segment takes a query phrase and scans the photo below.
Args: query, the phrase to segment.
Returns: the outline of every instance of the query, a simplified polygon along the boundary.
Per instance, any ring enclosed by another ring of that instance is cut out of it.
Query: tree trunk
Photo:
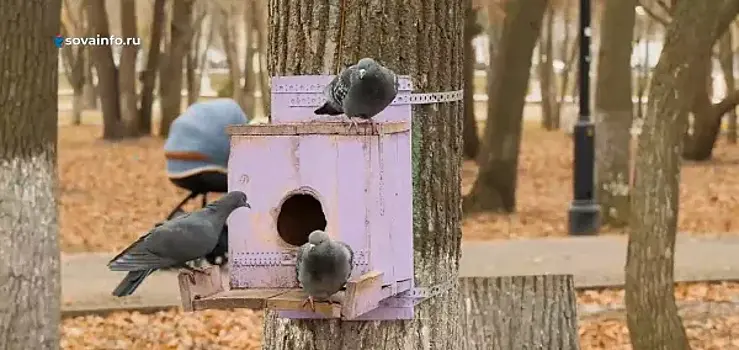
[[[463,153],[466,158],[471,159],[475,159],[479,153],[480,144],[478,132],[477,123],[475,116],[474,85],[474,70],[475,58],[472,40],[481,33],[482,28],[477,22],[477,11],[472,9],[472,4],[470,0],[464,1],[465,11],[464,50],[463,72],[464,76],[464,102],[465,108],[464,112],[463,141]]]
[[[464,312],[460,318],[465,346],[461,349],[468,350],[548,349],[553,350],[579,350],[579,342],[576,307],[577,302],[572,275],[540,275],[536,276],[476,277],[460,278],[460,291]]]
[[[121,138],[123,135],[121,128],[121,112],[119,96],[118,77],[118,71],[114,62],[111,46],[107,45],[94,45],[91,50],[91,55],[98,77],[98,82],[97,86],[102,107],[103,125],[103,139],[112,140]],[[105,0],[88,0],[87,4],[88,18],[94,34],[103,37],[110,37],[107,12],[105,6]]]
[[[197,56],[192,53],[188,53],[186,56],[186,68],[185,73],[186,81],[187,97],[187,101],[188,105],[195,103],[199,97],[199,85],[197,82],[197,72],[196,74],[197,66]]]
[[[539,42],[540,58],[538,65],[538,74],[540,86],[541,96],[542,127],[547,130],[555,130],[554,121],[554,111],[556,102],[553,98],[554,96],[554,68],[553,63],[554,59],[553,44],[553,36],[555,17],[554,4],[550,3],[545,12],[546,23],[541,33]]]
[[[94,82],[93,73],[93,63],[91,57],[91,51],[90,47],[85,46],[83,50],[83,55],[85,63],[84,66],[84,75],[85,83],[84,81],[83,91],[84,109],[89,110],[94,110],[98,108],[98,98]]]
[[[488,79],[488,113],[483,146],[479,157],[480,170],[470,195],[464,199],[464,213],[478,211],[495,211],[514,212],[517,180],[517,169],[526,92],[529,80],[533,50],[540,32],[544,11],[547,5],[547,0],[531,0],[526,2],[520,1],[508,1],[505,5],[505,17],[499,52],[492,67],[494,79]]]
[[[691,108],[694,118],[691,132],[687,129],[684,135],[685,142],[683,152],[683,156],[686,160],[699,161],[705,161],[710,159],[720,131],[722,118],[723,115],[733,110],[739,102],[739,91],[734,91],[728,92],[727,96],[721,101],[715,104],[711,104],[709,85],[709,81],[704,84],[697,84],[695,91]],[[710,75],[711,65],[710,51],[700,55],[702,61],[694,66],[691,66],[699,80],[704,80]]]
[[[635,350],[678,350],[690,348],[675,302],[674,293],[674,256],[675,240],[678,218],[681,141],[687,125],[686,113],[692,102],[687,96],[694,96],[701,76],[693,69],[680,69],[702,63],[701,53],[709,53],[719,30],[716,19],[722,13],[729,13],[735,16],[739,10],[739,1],[732,1],[678,2],[672,22],[668,26],[663,49],[653,75],[646,114],[641,126],[635,163],[636,172],[631,205],[630,231],[625,270],[625,299],[627,311],[627,322],[632,345]]]
[[[719,43],[719,61],[723,72],[726,91],[727,95],[736,89],[736,86],[734,74],[734,54],[732,40],[732,30],[727,30]],[[732,144],[737,144],[737,116],[736,109],[733,107],[727,115],[727,141]]]
[[[193,34],[189,39],[187,47],[188,48],[185,57],[185,82],[187,94],[187,106],[196,103],[200,96],[200,92],[198,76],[197,72],[199,68],[198,61],[202,41],[201,38],[203,30],[203,25],[201,21],[197,26],[193,25]],[[206,13],[207,9],[203,9],[203,17]]]
[[[563,5],[566,10],[563,11],[563,25],[565,29],[560,49],[560,55],[564,61],[564,66],[559,75],[559,84],[554,84],[560,88],[556,91],[556,105],[553,111],[552,120],[552,125],[554,129],[560,129],[561,125],[561,118],[563,106],[567,102],[568,92],[570,88],[570,81],[573,75],[573,68],[578,59],[579,47],[579,34],[572,36],[571,24],[573,20],[572,11],[568,10],[573,6],[573,0],[565,0]],[[568,97],[576,96],[573,94]],[[574,87],[578,84],[572,84]]]
[[[599,55],[598,59],[595,101],[596,155],[596,195],[603,211],[602,219],[604,224],[614,227],[628,226],[630,185],[629,181],[631,128],[633,116],[631,73],[632,31],[626,28],[635,28],[635,0],[606,1],[601,23]]]
[[[711,40],[711,48],[704,53],[696,53],[701,59],[700,64],[693,65],[689,68],[696,71],[697,82],[703,80],[706,84],[696,84],[699,88],[694,90],[694,94],[690,95],[694,101],[691,110],[693,115],[692,132],[686,130],[683,156],[686,160],[703,161],[710,159],[719,134],[723,115],[734,109],[739,102],[739,91],[728,92],[724,99],[715,105],[711,103],[712,92],[712,47],[728,29],[736,14],[729,12],[716,15],[717,30]]]
[[[84,105],[84,98],[82,90],[73,89],[72,112],[72,125],[77,126],[81,125],[82,120],[83,103]]]
[[[56,191],[57,171],[58,51],[49,40],[59,32],[61,3],[57,0],[34,1],[8,0],[0,3],[0,31],[5,39],[0,47],[0,72],[4,73],[0,85],[0,101],[13,101],[9,103],[0,103],[0,187],[3,193],[0,206],[0,294],[0,349],[33,349],[46,350],[59,349],[60,303],[61,292]]]
[[[193,31],[191,23],[194,0],[178,0],[173,3],[170,44],[166,54],[167,60],[160,79],[165,84],[160,84],[162,94],[160,97],[161,111],[160,130],[160,136],[167,137],[171,123],[179,116],[181,110],[182,100],[183,75],[184,59],[187,52],[187,46]]]
[[[340,349],[416,349],[441,350],[456,349],[462,341],[459,327],[460,301],[456,285],[461,235],[460,187],[448,184],[460,184],[463,108],[461,101],[436,105],[417,105],[413,107],[413,132],[415,284],[419,286],[430,286],[451,281],[455,287],[419,304],[413,321],[359,322],[343,322],[335,320],[292,320],[278,319],[271,313],[265,318],[264,349],[285,349],[323,350]],[[339,0],[270,0],[270,70],[273,75],[281,76],[299,74],[335,74],[344,63],[355,62],[362,56],[377,57],[397,73],[417,77],[416,92],[454,91],[462,88],[463,30],[464,9],[461,2],[454,0],[388,0],[372,3],[344,2],[344,29],[340,30],[327,13],[338,10]],[[322,28],[313,41],[306,41],[304,34],[309,28]],[[382,12],[384,21],[361,21],[362,17]],[[311,17],[293,9],[311,8],[315,15]],[[353,38],[370,37],[374,39],[361,44]]]
[[[270,117],[271,93],[270,84],[270,77],[266,62],[267,58],[267,19],[268,15],[266,10],[265,1],[257,0],[252,0],[251,7],[254,19],[256,34],[256,52],[258,59],[259,82],[259,86],[261,93],[261,100],[264,115],[269,119]]]
[[[84,73],[86,63],[84,60],[84,47],[80,46],[68,46],[61,48],[64,64],[65,76],[73,90],[72,113],[72,125],[80,125],[81,121],[83,106],[83,93],[85,80]]]
[[[637,89],[638,101],[637,114],[637,118],[644,118],[644,99],[649,81],[650,71],[651,71],[649,58],[650,54],[649,46],[651,43],[651,29],[654,21],[650,18],[645,18],[646,23],[643,34],[644,48],[643,56],[646,58],[642,65],[638,80]]]
[[[157,74],[159,70],[161,47],[161,43],[164,32],[164,24],[166,20],[165,7],[167,0],[155,0],[153,7],[153,13],[151,29],[151,37],[148,51],[145,71],[141,73],[140,77],[141,85],[141,102],[139,111],[140,133],[146,135],[151,135],[152,123],[152,117],[154,97],[154,91],[156,83]]]
[[[207,65],[208,63],[208,51],[210,50],[215,33],[216,27],[213,14],[211,14],[207,29],[208,31],[206,35],[205,46],[202,50],[199,48],[196,53],[199,57],[196,57],[196,65],[198,73],[195,75],[193,83],[194,85],[193,89],[194,95],[194,99],[188,99],[189,104],[193,104],[199,99],[200,95],[202,80],[204,75],[209,74]]]
[[[120,56],[118,82],[119,86],[121,113],[125,136],[130,137],[135,137],[140,135],[140,123],[138,111],[138,99],[136,91],[136,60],[138,51],[138,47],[134,45],[128,45],[122,47]],[[121,0],[120,9],[121,33],[124,38],[137,37],[136,15],[135,0]]]
[[[232,97],[241,107],[245,113],[247,108],[244,96],[244,91],[241,86],[242,69],[239,63],[239,54],[236,37],[237,32],[234,28],[233,18],[234,14],[229,12],[233,11],[233,7],[226,11],[222,16],[223,21],[221,27],[221,40],[225,54],[228,67],[229,77],[229,81],[231,85]]]
[[[252,118],[255,114],[256,107],[255,102],[256,74],[253,61],[255,49],[254,48],[254,28],[256,24],[253,20],[253,15],[255,11],[252,9],[243,9],[243,21],[245,37],[245,55],[243,71],[243,76],[244,82],[241,88],[243,92],[243,106],[242,108],[246,115]]]

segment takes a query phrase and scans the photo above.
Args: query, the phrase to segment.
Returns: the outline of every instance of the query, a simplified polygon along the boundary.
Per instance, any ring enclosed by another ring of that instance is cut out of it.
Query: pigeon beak
[[[245,203],[244,206],[245,207],[252,209],[251,208],[251,207],[249,203]]]
[[[365,69],[360,69],[359,72],[359,78],[362,79],[363,79],[364,75],[365,75],[366,71]]]

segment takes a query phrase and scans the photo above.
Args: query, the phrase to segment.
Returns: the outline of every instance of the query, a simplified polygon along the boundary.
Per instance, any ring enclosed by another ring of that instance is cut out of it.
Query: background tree
[[[463,63],[464,81],[464,105],[468,107],[464,109],[463,144],[463,153],[466,158],[470,159],[474,159],[478,156],[480,144],[474,105],[475,107],[474,95],[475,63],[476,63],[472,41],[477,36],[482,33],[482,28],[477,21],[477,9],[473,9],[471,0],[464,1],[465,11],[464,42],[464,59]]]
[[[63,73],[73,90],[72,111],[72,125],[81,125],[82,112],[85,106],[84,93],[85,84],[88,80],[86,75],[89,71],[86,66],[90,65],[86,58],[86,53],[87,47],[80,45],[74,46],[70,45],[62,46],[61,53],[62,51]],[[77,0],[64,0],[63,3],[61,21],[61,35],[65,37],[85,37],[88,31],[86,22],[83,1]]]
[[[641,127],[635,164],[637,170],[632,195],[630,230],[625,271],[625,299],[627,311],[627,321],[631,342],[635,350],[677,350],[690,348],[676,307],[674,293],[674,253],[679,203],[680,158],[683,135],[687,127],[687,111],[693,106],[690,98],[703,86],[695,83],[704,79],[703,71],[689,68],[701,64],[710,51],[714,41],[730,23],[712,20],[729,13],[733,17],[739,13],[739,0],[728,0],[697,2],[680,0],[675,7],[673,19],[667,27],[667,33],[660,59],[654,71],[645,118],[638,123]]]
[[[545,12],[543,24],[538,46],[538,55],[537,74],[541,95],[542,127],[546,130],[556,130],[560,128],[561,122],[561,113],[568,96],[575,84],[571,84],[571,78],[573,74],[573,65],[577,58],[578,41],[573,29],[573,19],[576,15],[576,8],[572,0],[554,0],[549,2]],[[558,59],[560,64],[558,69],[555,69],[555,63]]]
[[[127,136],[138,136],[140,132],[140,122],[138,112],[138,100],[136,86],[136,66],[138,50],[138,46],[132,45],[121,46],[121,50],[118,71],[119,94],[121,111],[121,119],[123,123],[123,127]],[[135,0],[120,0],[121,37],[126,38],[133,38],[137,36],[136,15],[136,8]]]
[[[268,24],[267,1],[261,0],[251,0],[251,5],[249,6],[252,17],[252,22],[255,38],[255,53],[257,56],[258,80],[259,89],[261,93],[261,100],[262,112],[269,118],[270,114],[271,92],[269,72],[267,68],[267,59],[268,31],[267,22]]]
[[[719,42],[718,47],[719,62],[723,73],[724,81],[727,92],[736,90],[736,86],[734,74],[734,60],[733,37],[732,30],[730,29],[722,36]],[[727,141],[733,144],[737,144],[737,114],[735,108],[731,108],[727,115]]]
[[[189,44],[195,28],[203,17],[193,23],[193,9],[195,0],[177,0],[172,3],[172,16],[169,34],[169,39],[165,45],[162,63],[160,67],[160,81],[165,83],[159,84],[160,90],[160,125],[159,136],[167,137],[171,123],[181,113],[184,63],[185,58],[189,50]]]
[[[555,24],[556,15],[555,10],[556,4],[550,1],[548,4],[544,14],[544,21],[540,35],[538,47],[538,56],[537,72],[541,95],[541,103],[542,127],[547,130],[554,130],[558,128],[558,120],[555,120],[553,111],[555,103],[552,99],[557,97],[552,91],[555,87],[553,82],[554,78],[554,62],[555,58],[554,51]]]
[[[22,0],[0,1],[0,38],[3,43],[0,47],[0,71],[4,73],[0,85],[0,126],[0,236],[0,339],[0,349],[59,349],[60,297],[60,273],[56,192],[57,170],[56,164],[57,130],[58,51],[52,43],[52,38],[59,33],[61,4],[59,0],[32,1]]]
[[[632,74],[631,61],[633,30],[627,30],[635,27],[635,0],[605,1],[605,8],[602,14],[595,97],[596,155],[596,195],[603,211],[602,219],[604,224],[622,228],[628,224],[629,211],[630,169],[630,147],[633,112],[631,76]]]
[[[500,48],[494,64],[490,65],[492,72],[488,74],[488,113],[482,147],[479,160],[480,170],[469,196],[465,198],[464,208],[465,212],[480,211],[498,211],[511,212],[515,211],[515,198],[517,179],[517,170],[523,119],[523,111],[530,74],[533,50],[541,29],[543,15],[547,5],[547,0],[531,0],[529,1],[507,1],[504,6],[505,17],[500,42]]]
[[[416,92],[454,91],[462,88],[463,29],[464,7],[459,0],[391,0],[369,3],[332,0],[271,0],[270,5],[270,50],[269,65],[271,73],[278,76],[302,74],[331,74],[365,56],[374,57],[398,73],[416,78]],[[450,281],[456,284],[461,237],[460,184],[463,108],[460,102],[428,106],[414,106],[413,145],[415,284],[422,286],[430,286]],[[270,313],[265,319],[264,349],[382,349],[418,348],[446,350],[456,348],[461,343],[459,322],[460,300],[456,287],[418,305],[414,320],[385,322],[343,322],[336,320],[293,320],[277,319]],[[320,28],[313,37],[305,37],[306,30]],[[375,14],[375,21],[362,21],[369,14]],[[328,13],[341,13],[338,18]],[[357,41],[359,37],[373,40]],[[312,9],[305,12],[294,9]]]
[[[207,56],[208,51],[211,47],[215,37],[216,27],[214,19],[211,13],[212,2],[200,1],[195,4],[194,14],[196,18],[203,16],[202,22],[193,24],[194,32],[190,39],[189,50],[186,57],[186,73],[187,101],[188,105],[196,103],[200,96],[201,82],[203,74],[207,74],[206,68]]]
[[[739,103],[739,90],[727,90],[723,99],[716,103],[712,102],[711,78],[712,66],[712,47],[728,30],[736,15],[731,13],[718,13],[712,20],[719,22],[719,31],[712,39],[712,44],[707,53],[703,53],[699,55],[703,60],[699,63],[688,68],[697,71],[702,75],[705,84],[698,84],[701,88],[694,91],[690,98],[693,103],[690,110],[685,112],[691,114],[692,120],[685,131],[684,138],[683,157],[688,160],[699,161],[709,160],[719,134],[723,116],[734,110]],[[669,3],[655,0],[656,6],[645,1],[640,4],[650,16],[658,22],[664,25],[670,25],[674,20],[675,7],[681,1],[675,0]]]
[[[164,33],[164,26],[166,19],[166,12],[165,10],[166,0],[155,0],[152,13],[152,24],[150,30],[149,49],[148,47],[146,66],[144,72],[139,76],[141,84],[141,100],[139,112],[139,125],[141,134],[150,135],[152,126],[152,117],[154,97],[154,91],[159,68],[162,38]]]
[[[111,140],[123,138],[125,134],[121,127],[121,118],[118,79],[118,71],[113,58],[113,54],[111,46],[101,45],[92,46],[91,53],[91,57],[97,73],[98,81],[97,87],[100,96],[103,122],[103,139]],[[105,0],[87,0],[87,14],[92,30],[92,35],[99,35],[102,37],[109,37],[110,35],[107,12],[105,8]]]

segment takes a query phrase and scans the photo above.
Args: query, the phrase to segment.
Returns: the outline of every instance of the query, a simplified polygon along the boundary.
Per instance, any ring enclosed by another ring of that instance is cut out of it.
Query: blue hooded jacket
[[[226,172],[230,149],[230,137],[225,131],[226,126],[234,124],[247,124],[249,120],[238,104],[232,99],[222,98],[196,103],[190,106],[179,116],[172,123],[169,134],[164,146],[164,152],[198,152],[207,156],[210,161],[176,160],[167,159],[166,163],[168,176],[173,177],[180,177],[196,172],[200,169],[215,169]]]

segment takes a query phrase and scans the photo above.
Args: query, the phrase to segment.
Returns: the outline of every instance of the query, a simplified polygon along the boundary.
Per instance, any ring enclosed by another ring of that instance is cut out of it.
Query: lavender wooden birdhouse
[[[401,78],[399,93],[395,102],[374,118],[377,127],[362,122],[350,129],[345,117],[318,117],[312,111],[323,103],[322,90],[332,76],[272,77],[272,124],[230,126],[231,148],[228,170],[228,190],[240,190],[248,194],[251,209],[236,210],[229,219],[230,291],[205,292],[186,298],[195,299],[192,308],[233,307],[259,307],[279,310],[283,317],[297,318],[392,319],[412,319],[414,302],[398,295],[413,288],[413,260],[410,104],[401,102],[410,98],[412,87],[408,78]],[[296,248],[307,242],[308,235],[315,229],[324,230],[332,237],[350,245],[355,254],[353,271],[340,305],[317,302],[315,313],[299,305],[304,297],[296,279],[295,256]]]

